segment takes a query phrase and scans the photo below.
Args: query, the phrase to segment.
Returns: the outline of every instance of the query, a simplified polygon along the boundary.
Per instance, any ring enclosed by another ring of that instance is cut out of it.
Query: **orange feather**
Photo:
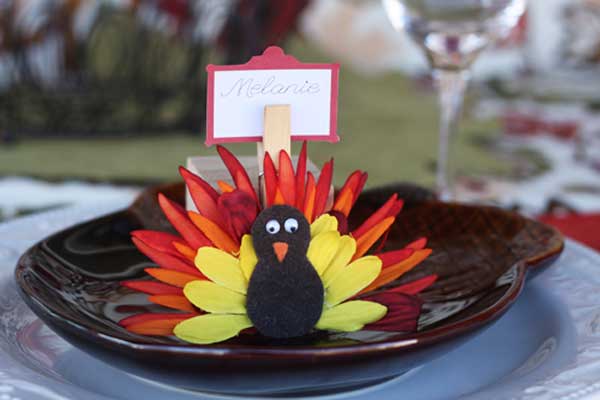
[[[304,206],[304,214],[309,223],[313,223],[313,217],[315,200],[316,192],[316,186],[314,177],[312,173],[308,171],[306,190],[306,194]]]
[[[188,318],[173,318],[169,319],[150,321],[130,325],[125,328],[130,332],[142,335],[161,336],[172,336],[175,326]]]
[[[159,281],[171,285],[182,288],[188,283],[192,281],[199,280],[197,276],[170,270],[159,268],[146,268],[144,271]]]
[[[285,199],[280,189],[278,188],[277,188],[275,197],[273,203],[273,204],[278,205],[285,205],[286,203]]]
[[[148,300],[153,303],[166,307],[177,310],[191,312],[196,312],[195,308],[189,301],[185,296],[173,295],[154,295],[148,297]]]
[[[343,185],[340,190],[340,196],[346,190],[351,190],[353,194],[353,197],[351,201],[350,209],[353,207],[355,202],[363,187],[366,180],[366,174],[359,170],[356,170],[348,177]]]
[[[188,213],[192,221],[210,240],[216,247],[230,253],[237,253],[239,250],[239,243],[238,243],[214,222],[203,216],[190,210]]]
[[[231,192],[235,190],[235,188],[226,182],[222,180],[218,180],[217,183],[222,193],[227,193]]]
[[[432,250],[430,249],[423,249],[417,251],[407,259],[397,264],[384,269],[382,271],[378,277],[367,287],[360,293],[365,293],[376,289],[397,279],[404,274],[409,271],[420,263],[431,254]]]
[[[179,253],[189,260],[193,262],[196,254],[196,250],[195,252],[192,248],[181,242],[175,241],[172,244],[176,249]]]
[[[295,191],[296,181],[295,177],[292,163],[288,153],[284,150],[281,150],[279,154],[279,187],[280,189],[286,204],[294,206],[296,202],[296,195]]]
[[[355,238],[356,242],[357,249],[354,255],[353,259],[357,259],[366,253],[373,245],[389,228],[393,223],[395,221],[395,217],[387,217],[380,222],[372,228],[359,238]]]
[[[337,198],[333,206],[333,210],[341,212],[344,216],[348,217],[353,204],[354,193],[350,187],[345,187],[340,193]]]

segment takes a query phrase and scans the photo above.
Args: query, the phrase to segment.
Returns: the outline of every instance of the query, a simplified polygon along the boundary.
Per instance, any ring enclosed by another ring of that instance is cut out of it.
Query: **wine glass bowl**
[[[440,141],[436,175],[437,189],[440,198],[444,200],[454,199],[453,175],[448,160],[448,152],[450,141],[456,130],[462,107],[465,88],[469,78],[469,68],[483,49],[493,41],[506,36],[518,22],[526,8],[525,0],[381,0],[390,21],[396,30],[405,30],[423,50],[428,60],[439,88],[440,116]]]
[[[393,26],[398,30],[405,30],[424,50],[433,68],[458,69],[468,68],[478,55],[488,44],[496,39],[506,36],[516,24],[525,10],[525,0],[383,0],[384,7]]]

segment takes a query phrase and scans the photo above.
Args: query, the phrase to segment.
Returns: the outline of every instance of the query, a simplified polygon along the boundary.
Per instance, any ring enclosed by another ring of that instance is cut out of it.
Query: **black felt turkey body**
[[[322,280],[306,256],[310,240],[310,225],[299,210],[290,206],[271,206],[259,215],[252,228],[253,242],[258,260],[248,286],[247,299],[247,312],[256,329],[266,336],[277,338],[291,338],[305,335],[312,330],[321,316],[323,308],[324,292]]]

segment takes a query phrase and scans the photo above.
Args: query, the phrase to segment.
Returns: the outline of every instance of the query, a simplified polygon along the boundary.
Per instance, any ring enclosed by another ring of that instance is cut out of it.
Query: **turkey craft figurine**
[[[277,48],[269,48],[264,54],[241,66],[209,66],[208,128],[207,144],[237,141],[262,141],[261,182],[253,182],[244,166],[230,151],[219,145],[217,150],[232,179],[232,184],[219,180],[215,188],[200,176],[181,166],[180,171],[197,211],[188,210],[161,194],[157,200],[167,219],[179,234],[145,230],[133,231],[133,244],[159,267],[145,268],[148,278],[122,282],[123,287],[148,294],[148,300],[165,310],[131,315],[121,320],[120,325],[134,334],[172,336],[193,344],[210,344],[225,341],[240,335],[258,335],[278,339],[298,338],[320,331],[338,332],[371,331],[413,331],[417,328],[422,302],[417,295],[436,281],[435,274],[400,284],[397,279],[423,261],[431,252],[424,237],[408,243],[403,248],[382,252],[387,235],[404,203],[394,194],[378,210],[357,226],[350,226],[348,218],[366,182],[367,174],[359,170],[352,173],[333,199],[331,195],[333,160],[325,163],[318,177],[308,170],[307,143],[303,144],[295,169],[285,142],[285,135],[292,139],[337,141],[335,122],[337,107],[337,65],[301,64]],[[255,109],[258,99],[265,105],[283,102],[290,105],[292,116],[280,147],[270,145],[265,119],[264,138],[257,134],[263,123],[245,109]],[[328,107],[329,121],[312,124],[293,124],[296,118],[309,118],[318,111],[306,112],[320,102]],[[246,92],[239,89],[240,97],[224,103],[217,99],[245,85],[254,85],[265,76],[270,90],[257,85],[249,105]],[[247,132],[227,121],[227,135],[223,135],[223,106],[239,115],[247,127]],[[309,91],[294,90],[300,83],[322,98],[305,102]],[[218,70],[230,72],[233,77],[214,79]]]

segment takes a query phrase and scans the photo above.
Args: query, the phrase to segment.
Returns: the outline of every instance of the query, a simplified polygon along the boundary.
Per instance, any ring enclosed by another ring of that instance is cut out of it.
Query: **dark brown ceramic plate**
[[[349,334],[321,334],[289,342],[278,342],[255,336],[246,336],[210,346],[190,346],[174,339],[141,336],[130,333],[119,326],[116,321],[130,314],[155,308],[143,296],[120,286],[118,281],[140,277],[150,262],[130,244],[129,231],[136,229],[169,229],[156,205],[156,189],[146,191],[129,209],[81,224],[51,236],[33,247],[21,258],[16,270],[16,278],[23,297],[33,310],[59,334],[81,348],[112,364],[143,377],[191,389],[232,393],[274,393],[358,386],[396,376],[445,353],[503,314],[519,295],[528,274],[539,272],[557,258],[563,247],[563,238],[554,229],[516,214],[495,208],[440,203],[428,200],[428,193],[404,187],[389,187],[368,191],[362,195],[353,211],[351,223],[362,220],[384,202],[390,192],[398,190],[409,199],[392,230],[386,247],[397,248],[418,237],[427,236],[434,253],[413,272],[402,278],[402,282],[433,273],[438,274],[439,280],[423,294],[424,308],[416,333],[362,331]],[[171,197],[183,199],[182,184],[159,188]]]

